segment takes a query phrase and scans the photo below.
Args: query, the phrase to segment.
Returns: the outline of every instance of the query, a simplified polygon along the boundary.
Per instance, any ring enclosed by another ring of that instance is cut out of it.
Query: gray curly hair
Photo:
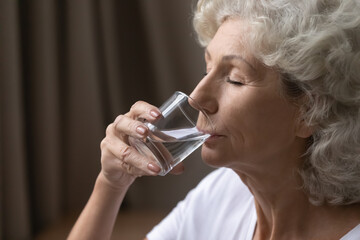
[[[219,27],[226,18],[238,17],[247,21],[250,25],[252,30],[247,37],[249,47],[256,58],[268,66],[277,69],[282,74],[285,92],[290,99],[306,99],[301,104],[302,116],[306,123],[315,129],[308,148],[304,165],[300,171],[305,189],[311,202],[318,205],[323,204],[342,205],[360,202],[360,2],[356,0],[300,0],[294,1],[274,0],[199,0],[193,22],[200,43],[205,46],[210,42]]]

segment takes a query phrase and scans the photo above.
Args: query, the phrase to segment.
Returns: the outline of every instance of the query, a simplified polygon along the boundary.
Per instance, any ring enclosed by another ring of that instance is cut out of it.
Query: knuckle
[[[127,118],[123,115],[119,115],[114,122],[108,125],[106,133],[109,134],[113,132],[114,131],[120,130],[118,128],[119,124],[122,124],[126,119]]]
[[[131,154],[131,147],[129,146],[127,146],[122,149],[121,150],[120,155],[121,161],[125,162],[126,163],[130,162],[129,161],[129,157]]]
[[[141,177],[143,175],[141,170],[138,169],[134,166],[128,164],[126,167],[124,167],[129,175],[132,175],[134,177]]]
[[[136,102],[131,106],[130,110],[134,110],[138,108],[140,106],[144,104],[144,103],[145,102],[140,100]]]
[[[122,168],[128,172],[129,173],[131,173],[133,169],[133,167],[127,163],[125,162],[120,163],[122,164]]]
[[[100,143],[100,149],[102,149],[102,150],[106,148],[107,148],[108,144],[108,142],[106,138],[104,138]]]
[[[113,130],[114,126],[114,123],[112,123],[108,125],[105,132],[107,134],[105,135],[110,135]]]
[[[123,115],[119,115],[114,123],[115,129],[116,127],[119,123],[125,122],[124,121],[126,117]]]
[[[137,125],[137,122],[135,121],[130,121],[126,123],[127,129],[135,129]]]

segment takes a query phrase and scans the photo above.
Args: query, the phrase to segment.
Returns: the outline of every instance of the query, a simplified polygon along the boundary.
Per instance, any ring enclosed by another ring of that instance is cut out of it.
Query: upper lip
[[[212,136],[219,136],[221,135],[213,131],[206,129],[198,128],[199,130],[200,131],[204,133],[209,134]]]

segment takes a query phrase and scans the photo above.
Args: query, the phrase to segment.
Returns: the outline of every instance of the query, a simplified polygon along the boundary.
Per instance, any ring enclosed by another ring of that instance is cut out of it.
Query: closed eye
[[[226,82],[228,82],[228,83],[240,86],[244,85],[244,83],[230,79],[230,77],[226,77]]]

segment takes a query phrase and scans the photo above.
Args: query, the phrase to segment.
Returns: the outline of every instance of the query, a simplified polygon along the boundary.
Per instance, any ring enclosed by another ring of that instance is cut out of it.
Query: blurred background
[[[143,100],[158,106],[177,89],[189,94],[202,77],[204,70],[203,51],[197,44],[191,21],[195,0],[12,0],[0,0],[0,239],[65,239],[90,195],[96,178],[100,170],[100,143],[104,136],[106,126],[112,122],[116,116],[127,111],[136,100]],[[113,239],[140,239],[186,195],[211,169],[203,164],[198,151],[185,160],[185,172],[182,176],[144,177],[137,179],[128,192],[115,228]]]

